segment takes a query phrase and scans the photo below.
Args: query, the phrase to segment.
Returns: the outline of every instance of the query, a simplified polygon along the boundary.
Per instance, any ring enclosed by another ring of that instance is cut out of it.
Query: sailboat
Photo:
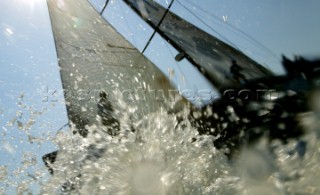
[[[240,148],[241,145],[251,143],[258,139],[263,135],[267,135],[271,139],[278,139],[285,142],[291,138],[296,138],[303,134],[302,130],[297,119],[297,114],[308,112],[311,108],[307,105],[309,93],[318,87],[315,81],[319,78],[319,60],[309,61],[301,57],[297,57],[292,61],[283,56],[282,65],[287,74],[281,75],[276,75],[262,65],[252,59],[239,50],[211,35],[175,14],[169,10],[174,1],[171,2],[166,10],[155,1],[149,0],[124,0],[124,2],[142,18],[147,23],[164,39],[172,45],[180,53],[174,58],[178,61],[185,58],[201,72],[220,93],[221,98],[202,108],[202,112],[201,117],[191,118],[198,130],[202,134],[211,134],[220,137],[214,141],[214,145],[218,148],[225,148],[232,153]],[[218,117],[207,114],[208,110],[212,113],[217,113]],[[216,132],[211,132],[213,127]],[[228,124],[224,127],[223,128],[223,124]],[[294,109],[291,105],[295,105]]]
[[[283,62],[284,68],[288,71],[286,75],[276,76],[268,69],[228,44],[211,35],[170,11],[173,0],[166,9],[153,0],[122,0],[140,17],[155,30],[148,43],[152,40],[153,36],[157,33],[180,53],[175,57],[175,61],[188,60],[206,78],[219,93],[221,98],[205,106],[200,110],[203,114],[199,117],[194,118],[192,113],[200,111],[191,105],[190,118],[201,134],[212,134],[219,137],[214,143],[217,148],[232,148],[236,150],[242,142],[249,142],[268,132],[272,139],[286,139],[300,136],[303,132],[297,125],[295,117],[298,113],[307,112],[309,108],[305,103],[309,91],[318,87],[316,81],[319,77],[319,60],[311,61],[301,58],[291,61],[284,57]],[[162,110],[168,113],[170,109],[166,103],[171,97],[171,92],[176,90],[164,73],[144,55],[145,48],[141,52],[119,34],[115,28],[107,21],[101,15],[108,5],[107,0],[102,10],[95,10],[87,0],[48,0],[48,4],[65,96],[66,104],[70,125],[75,127],[75,132],[85,137],[90,130],[89,126],[101,124],[102,114],[99,114],[99,102],[105,101],[106,110],[113,111],[119,109],[119,99],[125,99],[128,104],[132,103],[138,111],[136,118],[141,118],[150,113]],[[57,152],[44,156],[46,164],[53,163]],[[292,126],[283,128],[290,131],[279,131],[278,123]],[[180,96],[182,106],[189,106],[187,98]],[[208,110],[219,115],[205,115]],[[297,103],[297,107],[293,110],[291,105]],[[116,117],[111,117],[111,122],[116,121]],[[245,128],[248,133],[242,134]],[[287,113],[286,117],[279,117]],[[294,96],[290,91],[295,91]],[[278,97],[273,97],[274,92]],[[265,129],[273,129],[271,132]],[[216,131],[212,132],[213,127]],[[298,68],[302,66],[307,68]]]

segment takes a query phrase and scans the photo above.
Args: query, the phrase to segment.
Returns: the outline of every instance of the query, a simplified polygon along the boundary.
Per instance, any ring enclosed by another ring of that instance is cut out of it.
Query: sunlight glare
[[[36,6],[40,6],[38,5],[43,1],[45,0],[16,0],[16,2],[22,4],[22,5],[27,7],[32,11],[34,10]]]

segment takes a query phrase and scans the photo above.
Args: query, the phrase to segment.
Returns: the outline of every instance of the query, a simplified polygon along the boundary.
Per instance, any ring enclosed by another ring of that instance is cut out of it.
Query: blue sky
[[[45,139],[54,135],[59,128],[67,123],[67,119],[65,107],[61,93],[54,93],[59,96],[51,95],[55,90],[62,92],[61,83],[49,17],[45,0],[0,0],[0,88],[1,92],[0,101],[0,122],[1,128],[0,147],[0,165],[8,166],[9,173],[20,166],[22,155],[29,151],[38,155],[38,164],[42,166],[41,155],[54,150],[55,146],[46,140],[45,144],[29,143],[27,134],[32,135],[37,138]],[[176,0],[172,7],[172,11],[185,18],[214,35],[216,30],[223,35],[222,40],[234,44],[250,56],[260,61],[276,72],[281,73],[281,68],[279,64],[281,53],[291,57],[296,54],[301,54],[309,56],[320,56],[320,1],[316,0],[273,0],[267,1],[245,0]],[[169,56],[174,56],[177,52],[157,35],[146,53],[152,60],[161,65],[160,69],[169,74],[173,69],[175,73],[175,80],[181,88],[191,88],[195,89],[205,84],[195,74],[193,68],[183,61],[179,65],[173,60],[161,60]],[[125,6],[116,1],[110,6],[123,6],[123,10],[114,14],[110,12],[104,14],[110,22],[122,26],[133,44],[143,46],[152,30],[136,17],[131,14]],[[7,123],[16,118],[25,126],[34,122],[30,129],[19,129],[17,121],[11,126]],[[91,0],[101,7],[103,0]],[[157,0],[164,6],[168,5],[167,0]],[[133,36],[137,29],[142,36]],[[116,7],[111,7],[106,10],[117,11]],[[201,17],[204,21],[199,21],[193,14]],[[193,83],[195,78],[198,86]]]
[[[49,17],[45,0],[0,0],[0,65],[1,69],[0,74],[0,123],[1,129],[0,146],[0,166],[6,166],[9,176],[14,181],[18,180],[11,174],[18,168],[22,167],[21,161],[28,156],[36,155],[38,168],[43,166],[41,156],[46,153],[53,151],[55,147],[51,142],[47,140],[50,136],[54,136],[57,130],[67,122],[65,105],[62,104],[63,97],[60,95],[56,97],[49,95],[54,90],[61,90],[61,83],[51,28],[49,21]],[[35,174],[35,169],[27,169],[25,173],[16,177],[20,178],[27,173]],[[46,101],[46,96],[49,96],[48,101]],[[55,103],[55,99],[61,100]],[[27,136],[32,134],[32,138]],[[4,185],[0,183],[0,188]],[[13,122],[11,126],[9,122]]]

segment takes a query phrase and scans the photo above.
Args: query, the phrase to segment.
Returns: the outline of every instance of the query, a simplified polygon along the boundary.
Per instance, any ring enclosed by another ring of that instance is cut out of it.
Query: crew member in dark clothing
[[[107,95],[104,91],[101,91],[99,95],[100,95],[100,99],[97,105],[98,109],[98,114],[101,118],[101,120],[102,124],[106,126],[108,130],[107,129],[108,134],[109,134],[113,136],[118,135],[120,130],[120,124],[119,122],[114,115],[114,110],[112,105],[110,101],[108,100]]]
[[[230,71],[232,74],[234,79],[238,82],[244,82],[246,80],[244,75],[240,72],[244,69],[238,65],[236,61],[237,60],[232,60],[232,64],[230,70]]]

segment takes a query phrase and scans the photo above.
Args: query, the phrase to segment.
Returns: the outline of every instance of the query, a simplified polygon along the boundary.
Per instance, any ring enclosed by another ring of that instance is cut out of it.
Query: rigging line
[[[231,42],[225,37],[220,33],[214,29],[209,25],[201,18],[195,14],[188,8],[179,1],[177,0],[178,4],[179,4],[184,8],[192,15],[196,18],[208,28],[224,39],[225,41],[238,50],[241,51],[240,48],[239,48],[234,44]]]
[[[258,46],[262,48],[268,52],[270,54],[277,59],[278,59],[277,55],[270,50],[270,49],[266,47],[261,43],[257,40],[248,34],[232,25],[229,23],[224,23],[236,32],[238,32],[243,35],[244,38],[250,42],[252,42],[256,44]],[[206,10],[197,5],[192,2],[188,0],[183,0],[186,2],[200,10],[210,16],[211,16],[219,21],[222,19],[217,16],[212,14]]]
[[[172,0],[168,7],[163,15],[161,19],[155,28],[154,32],[153,33],[149,39],[147,43],[142,51],[142,55],[148,47],[152,40],[158,30],[158,29],[162,23],[164,19],[169,11],[174,1],[175,0]]]
[[[106,0],[106,1],[103,8],[100,13],[100,17],[102,15],[108,4],[110,0]]]
[[[67,123],[61,127],[57,130],[56,134],[57,136],[59,132],[60,133],[65,127],[69,126],[69,122]]]

